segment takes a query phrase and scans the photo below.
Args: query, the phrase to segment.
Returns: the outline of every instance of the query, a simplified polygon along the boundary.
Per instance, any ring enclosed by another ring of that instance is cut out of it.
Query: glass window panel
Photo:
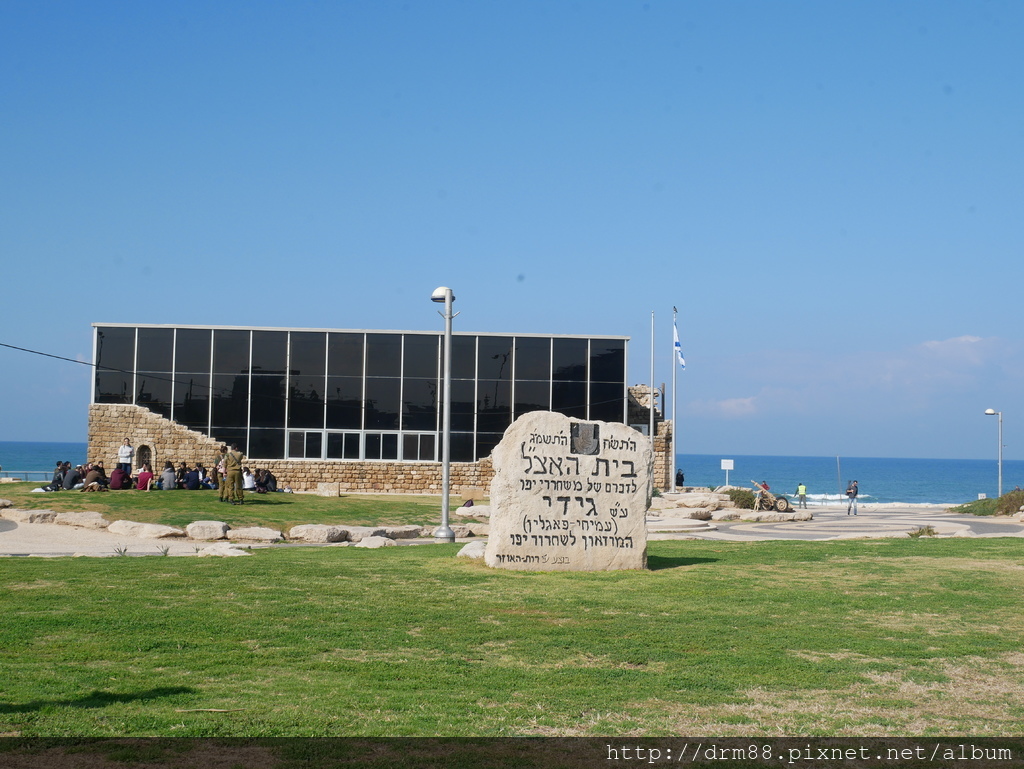
[[[172,372],[172,367],[174,336],[174,330],[169,328],[139,328],[138,333],[137,370],[152,372]]]
[[[362,429],[362,392],[363,382],[361,378],[349,377],[328,377],[327,385],[327,427],[337,429]]]
[[[366,377],[397,377],[401,375],[401,346],[402,336],[398,334],[366,334]]]
[[[549,380],[551,376],[551,338],[518,337],[515,341],[515,367],[514,372],[516,380]]]
[[[279,459],[284,457],[284,449],[285,431],[276,429],[252,429],[250,433],[250,442],[248,454],[257,459]]]
[[[476,347],[477,339],[476,335],[452,335],[452,352],[451,357],[452,377],[456,379],[474,379],[476,375]]]
[[[109,372],[100,371],[96,373],[95,384],[95,403],[113,403],[128,404],[132,403],[133,393],[133,377],[131,373]]]
[[[475,460],[474,447],[474,434],[470,432],[464,433],[452,433],[450,447],[450,460],[453,462],[471,462]]]
[[[328,375],[362,377],[363,373],[364,347],[364,333],[331,333],[328,337]]]
[[[387,460],[394,460],[398,458],[398,434],[394,433],[387,433],[382,436],[381,458]]]
[[[285,427],[285,376],[252,376],[251,389],[250,426],[255,427]]]
[[[381,458],[381,435],[378,433],[367,433],[365,436],[365,459],[378,460]]]
[[[249,342],[250,332],[243,330],[235,330],[215,329],[214,334],[214,354],[213,358],[214,372],[218,374],[235,374],[248,373],[249,367]]]
[[[213,379],[213,390],[211,394],[212,406],[212,424],[218,427],[246,427],[248,414],[248,375],[242,375],[214,374]]]
[[[591,383],[590,388],[590,400],[589,419],[616,422],[625,422],[625,409],[624,385],[620,384],[598,383]]]
[[[365,421],[366,429],[397,429],[399,425],[400,399],[400,390],[401,380],[396,378],[367,378],[366,383],[365,408]]]
[[[289,458],[298,458],[300,459],[305,457],[305,436],[304,432],[298,431],[288,432],[288,454]]]
[[[478,415],[477,430],[487,432],[503,432],[511,423],[511,383],[507,381],[480,380],[477,396],[477,407]]]
[[[558,380],[578,382],[585,382],[587,378],[588,348],[588,339],[574,339],[554,338],[553,343],[553,379]]]
[[[305,457],[311,459],[318,459],[322,458],[323,452],[323,433],[319,432],[307,432],[305,443]]]
[[[195,375],[179,374],[176,378],[174,393],[174,407],[173,418],[178,422],[188,427],[204,432],[208,432],[209,416],[209,374],[199,376]]]
[[[582,419],[587,419],[587,384],[583,382],[559,382],[555,381],[552,388],[552,401],[551,410],[561,413],[567,416]]]
[[[244,455],[248,456],[248,450],[247,431],[244,429],[225,427],[214,427],[212,437],[224,444],[230,446],[235,445]]]
[[[332,459],[360,459],[360,454],[359,446],[360,444],[360,434],[356,433],[327,433],[327,458]]]
[[[252,373],[273,374],[286,374],[287,346],[288,336],[286,331],[252,331]]]
[[[325,415],[325,388],[326,382],[324,376],[292,376],[289,380],[289,390],[288,423],[290,427],[323,428]]]
[[[510,380],[512,376],[512,339],[508,337],[479,336],[478,375],[480,379],[501,379]]]
[[[420,434],[420,460],[435,461],[437,458],[437,439],[435,435],[431,434]]]
[[[135,352],[135,328],[111,327],[96,327],[96,362],[98,371],[109,369],[130,372],[134,370]]]
[[[292,376],[324,377],[326,370],[326,334],[322,332],[291,332],[290,337],[290,348],[289,371]]]
[[[625,383],[626,379],[625,364],[625,340],[611,340],[591,339],[590,368],[590,379],[594,382],[604,382]]]
[[[482,459],[490,455],[494,448],[499,443],[503,436],[503,433],[478,433],[476,440],[476,455],[477,459]]]
[[[439,390],[436,380],[412,379],[406,379],[403,386],[402,421],[402,430],[434,430],[438,429],[439,406],[438,401]]]
[[[404,356],[403,377],[408,378],[425,378],[437,380],[439,376],[440,363],[442,352],[441,337],[434,335],[405,334],[404,339]]]
[[[167,418],[171,417],[171,399],[172,383],[167,379],[158,376],[154,377],[140,374],[137,378],[136,404],[147,408],[151,411]]]
[[[533,411],[549,411],[551,406],[550,385],[548,381],[539,382],[533,381],[525,382],[515,381],[515,396],[514,417]]]
[[[451,429],[472,432],[475,427],[475,398],[476,386],[473,380],[452,380],[451,414]]]
[[[209,373],[211,364],[211,331],[207,329],[177,329],[175,347],[175,372]]]
[[[419,460],[419,436],[416,434],[405,434],[402,438],[402,459],[405,461],[415,461]]]

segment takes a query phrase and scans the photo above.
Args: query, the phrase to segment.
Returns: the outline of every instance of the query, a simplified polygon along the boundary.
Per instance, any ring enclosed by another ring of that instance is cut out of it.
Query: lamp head
[[[983,413],[986,415],[995,415],[998,413],[993,409],[989,408]]]
[[[455,301],[455,297],[451,289],[447,287],[441,286],[434,290],[431,296],[431,301],[441,303],[446,302],[448,294],[451,294],[451,301]]]

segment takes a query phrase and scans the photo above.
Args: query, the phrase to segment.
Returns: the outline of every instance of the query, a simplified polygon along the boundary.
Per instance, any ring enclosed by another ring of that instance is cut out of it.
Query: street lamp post
[[[1002,481],[1003,448],[1002,425],[1003,413],[990,408],[985,411],[985,415],[998,415],[998,496],[1002,497],[1003,479]]]
[[[452,306],[455,298],[452,289],[442,286],[434,290],[431,297],[432,302],[444,303],[445,309],[443,313],[439,312],[445,320],[445,327],[443,361],[444,370],[443,375],[442,426],[442,516],[441,525],[434,533],[435,543],[454,543],[455,535],[449,524],[450,506],[450,464],[451,416],[451,359],[452,321],[454,317]]]

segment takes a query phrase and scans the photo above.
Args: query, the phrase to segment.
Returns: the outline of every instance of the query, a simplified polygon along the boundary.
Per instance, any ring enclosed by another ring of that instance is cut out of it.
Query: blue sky
[[[469,2],[6,2],[0,9],[0,242],[5,320],[0,342],[88,361],[93,321],[332,328],[441,329],[430,292],[441,284],[456,290],[456,330],[630,335],[631,380],[649,381],[651,312],[656,312],[656,383],[671,382],[671,308],[676,305],[688,367],[679,377],[680,452],[694,453],[986,458],[996,454],[996,420],[982,416],[987,407],[1004,410],[1005,458],[1024,458],[1024,344],[1019,297],[1024,219],[1024,4],[1017,2],[640,2],[489,0]],[[87,368],[0,347],[0,440],[85,440],[89,379]]]

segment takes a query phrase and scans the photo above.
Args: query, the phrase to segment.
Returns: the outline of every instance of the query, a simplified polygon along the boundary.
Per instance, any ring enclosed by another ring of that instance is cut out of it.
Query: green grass
[[[133,490],[92,493],[65,491],[54,493],[31,493],[37,483],[12,483],[0,485],[0,498],[10,499],[15,507],[26,509],[47,509],[63,512],[88,510],[102,513],[110,521],[122,519],[182,527],[196,520],[219,520],[234,526],[260,525],[286,530],[292,526],[305,523],[369,525],[437,524],[440,520],[440,497],[404,495],[350,495],[330,498],[307,494],[246,494],[245,506],[232,506],[221,503],[216,490],[137,491]]]
[[[1018,539],[923,539],[868,542],[653,542],[648,572],[532,573],[495,570],[454,556],[459,546],[429,545],[370,551],[349,548],[265,549],[245,558],[0,559],[4,614],[0,627],[0,734],[25,739],[130,736],[233,737],[333,736],[704,735],[1024,735],[1024,622],[1020,610],[1024,549]]]

